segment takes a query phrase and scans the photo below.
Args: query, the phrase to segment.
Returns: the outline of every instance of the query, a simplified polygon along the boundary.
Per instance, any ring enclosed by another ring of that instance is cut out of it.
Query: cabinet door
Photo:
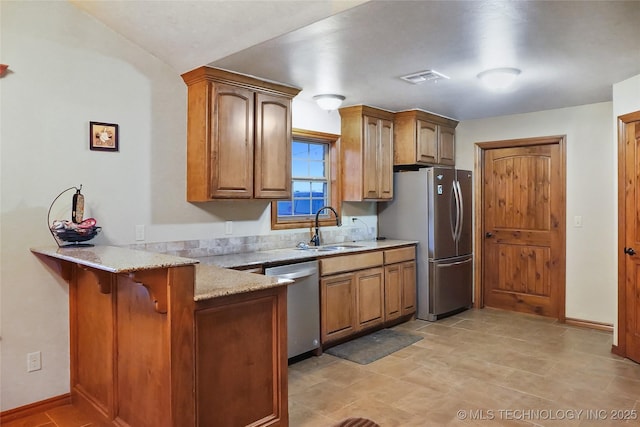
[[[288,199],[291,195],[291,99],[282,96],[270,95],[258,92],[256,96],[256,112],[255,119],[256,123],[255,144],[254,193],[254,198],[283,199]]]
[[[379,190],[378,158],[380,140],[379,133],[379,120],[376,118],[364,116],[364,130],[363,153],[363,199],[377,199]]]
[[[393,195],[393,122],[389,120],[383,120],[366,116],[364,117],[363,166],[363,198],[376,200],[383,199],[391,199]]]
[[[401,264],[393,264],[385,267],[385,280],[384,284],[385,292],[385,322],[395,319],[401,316],[402,312],[402,292],[403,286],[402,279]]]
[[[448,165],[455,166],[455,129],[447,127],[440,126],[439,132],[438,147],[438,163],[442,165]]]
[[[253,194],[254,132],[254,92],[250,90],[233,86],[215,83],[213,89],[211,127],[211,194],[211,198],[251,198]]]
[[[377,146],[377,172],[379,177],[377,198],[389,200],[393,198],[393,122],[388,120],[379,120],[379,138]]]
[[[437,162],[438,153],[437,126],[436,124],[420,120],[416,120],[416,152],[417,156],[416,161],[419,163],[433,164]]]
[[[355,285],[355,275],[351,273],[325,277],[321,279],[321,304],[322,308],[321,317],[321,335],[322,343],[328,342],[342,338],[352,334],[356,331],[356,327],[355,296],[356,292]]]
[[[376,326],[382,324],[384,320],[384,269],[381,267],[364,270],[356,273],[357,317],[357,325],[358,329],[364,329]]]
[[[406,315],[415,313],[416,309],[416,261],[411,261],[402,264],[401,273],[402,278],[401,314]]]

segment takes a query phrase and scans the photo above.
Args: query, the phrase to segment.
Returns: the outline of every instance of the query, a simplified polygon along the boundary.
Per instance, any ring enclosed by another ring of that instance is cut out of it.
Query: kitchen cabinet
[[[455,166],[455,128],[458,122],[454,120],[439,116],[419,110],[410,110],[396,113],[394,120],[394,166],[400,168],[409,166],[429,166],[434,165]]]
[[[323,344],[343,339],[355,334],[362,330],[374,327],[384,322],[384,313],[383,309],[384,299],[384,289],[383,254],[381,250],[367,253],[349,255],[320,259],[321,289],[321,340]]]
[[[393,113],[366,106],[359,105],[340,109],[341,121],[341,139],[340,143],[342,186],[342,200],[347,201],[388,200],[393,199],[393,166],[394,134]]]
[[[414,314],[416,310],[416,274],[415,247],[408,247],[404,248],[392,249],[384,251],[385,271],[385,278],[384,282],[385,290],[385,322],[393,321],[402,317]]]
[[[69,283],[70,359],[70,391],[71,401],[101,420],[100,425],[126,427],[288,426],[287,333],[287,284],[270,278],[204,265],[194,266],[195,260],[120,248],[95,246],[64,251],[56,247],[32,251]],[[202,297],[215,290],[222,296]],[[245,288],[249,282],[252,290],[247,292]]]
[[[321,289],[321,342],[326,342],[341,339],[353,334],[357,331],[356,318],[356,298],[355,275],[352,273],[348,273],[322,278],[320,283]]]
[[[362,330],[375,327],[381,325],[384,321],[384,269],[381,267],[360,271],[355,274],[356,287],[356,291],[358,330]]]
[[[415,246],[404,247],[356,254],[320,258],[321,287],[321,340],[323,345],[345,340],[363,331],[376,329],[394,323],[415,313],[416,305],[416,275]]]
[[[291,195],[291,100],[298,93],[299,89],[209,67],[201,67],[181,75],[188,87],[187,140],[187,201],[198,202],[219,199],[288,199]]]

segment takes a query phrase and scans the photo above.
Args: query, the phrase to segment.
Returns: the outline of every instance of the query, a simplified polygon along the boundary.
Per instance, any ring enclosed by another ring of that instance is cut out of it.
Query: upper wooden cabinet
[[[264,81],[251,77],[209,67],[201,67],[181,75],[188,87],[187,148],[187,200],[192,202],[231,198],[246,199],[252,198],[287,199],[291,194],[291,101],[300,89]]]
[[[436,165],[455,166],[455,128],[459,122],[419,110],[410,110],[396,113],[394,121],[394,166]]]
[[[393,122],[394,114],[390,112],[360,105],[340,109],[341,121],[341,140],[340,144],[342,183],[342,200],[347,201],[388,200],[393,199],[393,152],[394,141]]]

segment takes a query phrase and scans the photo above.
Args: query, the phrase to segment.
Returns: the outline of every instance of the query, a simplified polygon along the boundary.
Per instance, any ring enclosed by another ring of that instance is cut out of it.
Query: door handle
[[[485,235],[486,238],[490,238],[493,237],[493,233],[489,232],[488,231]]]
[[[625,247],[624,249],[624,253],[628,255],[635,255],[635,253],[636,253],[634,249],[630,247],[629,248]]]

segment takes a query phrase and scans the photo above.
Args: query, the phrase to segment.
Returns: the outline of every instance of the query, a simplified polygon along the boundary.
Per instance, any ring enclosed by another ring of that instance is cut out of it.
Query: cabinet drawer
[[[407,261],[411,261],[415,259],[415,247],[405,247],[404,248],[392,249],[384,251],[384,264],[390,264]]]
[[[321,275],[324,276],[341,272],[352,271],[383,265],[383,251],[376,251],[378,252],[373,252],[349,255],[330,258],[320,259],[320,267]]]

